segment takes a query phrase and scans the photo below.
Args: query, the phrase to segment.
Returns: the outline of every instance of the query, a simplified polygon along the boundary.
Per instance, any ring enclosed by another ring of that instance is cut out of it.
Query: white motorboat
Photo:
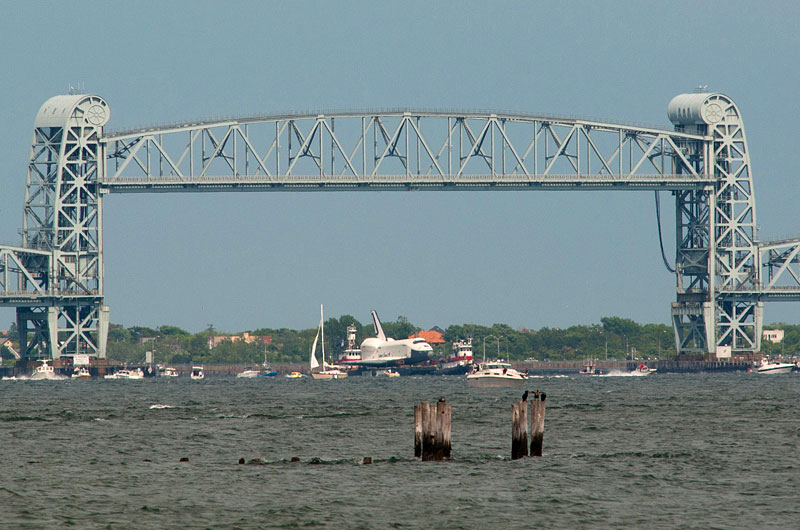
[[[503,360],[495,360],[497,361],[482,362],[477,364],[473,371],[467,375],[467,382],[469,387],[514,387],[521,386],[527,378],[525,374],[520,372],[515,369],[507,362]]]
[[[192,369],[190,376],[192,380],[200,380],[204,379],[204,371],[202,366],[193,366]]]
[[[236,378],[255,378],[259,376],[260,372],[260,370],[254,369],[247,369],[237,374]]]
[[[113,373],[105,375],[103,379],[112,379],[135,380],[140,380],[144,379],[144,372],[140,369],[133,370],[125,369],[121,369]]]
[[[646,376],[656,372],[658,370],[654,368],[649,368],[649,367],[642,363],[632,372],[636,375],[645,376]]]
[[[43,360],[41,365],[37,366],[30,377],[31,380],[62,380],[67,379],[65,376],[55,373],[54,367],[50,364],[48,360]]]
[[[376,375],[382,377],[388,377],[390,378],[399,377],[400,375],[397,371],[393,370],[390,368],[387,369],[376,371]]]
[[[310,369],[313,379],[322,380],[335,380],[347,378],[348,373],[340,369],[336,366],[327,364],[325,358],[324,324],[323,307],[321,304],[320,309],[320,324],[312,346],[310,358]],[[314,369],[320,366],[315,356],[317,343],[321,336],[322,350],[322,364],[323,370],[315,372]]]
[[[786,363],[769,361],[767,358],[763,358],[760,365],[757,370],[757,373],[762,374],[782,374],[791,372],[795,367],[795,365],[791,363]]]
[[[178,377],[179,375],[178,370],[173,367],[164,367],[163,370],[159,370],[158,374],[160,378],[161,377]]]
[[[71,376],[72,379],[91,379],[91,374],[88,368],[84,366],[76,367],[73,372]]]

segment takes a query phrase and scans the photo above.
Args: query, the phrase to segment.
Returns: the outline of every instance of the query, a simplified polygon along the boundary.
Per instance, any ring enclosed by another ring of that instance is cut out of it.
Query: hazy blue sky
[[[751,151],[761,237],[800,234],[797,206],[800,186],[795,164],[800,77],[800,4],[793,2],[602,2],[301,2],[1,2],[0,27],[0,242],[18,243],[33,120],[42,102],[76,84],[110,102],[112,129],[222,115],[325,108],[397,107],[492,108],[607,118],[670,128],[665,109],[671,97],[703,83],[734,98],[743,113]],[[173,324],[195,332],[209,325],[232,332],[260,327],[314,327],[319,303],[325,303],[327,317],[350,313],[365,323],[373,307],[387,320],[403,315],[420,326],[500,322],[533,328],[595,323],[608,314],[667,324],[676,281],[660,261],[652,192],[516,192],[391,193],[108,195],[104,206],[106,297],[113,321],[127,326]],[[771,304],[766,307],[766,321],[800,322],[800,304]],[[674,257],[674,210],[671,196],[664,194],[667,253]],[[13,309],[1,309],[0,330],[14,319]]]

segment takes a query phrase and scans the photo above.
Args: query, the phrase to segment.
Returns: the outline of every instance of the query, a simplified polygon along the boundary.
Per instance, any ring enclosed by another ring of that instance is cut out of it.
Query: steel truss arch
[[[667,107],[673,130],[551,116],[493,112],[449,112],[405,109],[270,115],[195,122],[106,133],[103,128],[110,114],[106,102],[94,95],[57,96],[45,102],[36,118],[28,172],[21,247],[0,246],[0,305],[16,307],[24,357],[86,354],[104,358],[108,318],[103,296],[102,200],[105,193],[239,191],[408,190],[671,190],[676,200],[676,256],[677,300],[671,305],[676,349],[681,354],[749,353],[759,350],[764,300],[800,300],[800,239],[769,243],[757,242],[753,183],[743,122],[734,101],[722,94],[704,92],[677,96]]]
[[[368,113],[330,113],[252,117],[117,132],[104,136],[108,169],[102,190],[116,192],[193,190],[202,191],[292,189],[480,188],[487,187],[523,188],[532,187],[659,189],[683,189],[708,183],[707,175],[696,172],[679,147],[681,141],[703,141],[699,135],[584,120],[494,113],[452,113],[406,110]]]

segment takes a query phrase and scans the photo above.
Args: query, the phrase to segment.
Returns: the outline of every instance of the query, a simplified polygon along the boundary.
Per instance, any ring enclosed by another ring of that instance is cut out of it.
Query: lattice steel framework
[[[707,140],[683,142],[682,147],[697,171],[714,175],[714,184],[702,190],[686,190],[676,193],[676,217],[678,294],[672,309],[675,334],[679,351],[686,353],[729,352],[735,354],[760,350],[763,307],[759,294],[761,269],[756,238],[755,200],[745,131],[739,110],[731,99],[723,94],[699,93],[679,95],[670,102],[668,114],[677,131],[703,135]]]
[[[489,113],[453,113],[426,111],[385,111],[300,115],[262,116],[117,132],[106,135],[108,170],[102,188],[112,192],[161,191],[289,190],[462,189],[502,188],[507,189],[566,188],[597,189],[677,189],[694,188],[708,183],[708,176],[695,170],[678,145],[691,140],[702,141],[699,135],[574,119]]]
[[[800,300],[799,239],[769,244],[756,242],[752,179],[743,124],[737,106],[723,94],[695,93],[675,97],[667,109],[675,131],[595,121],[508,113],[402,110],[272,115],[187,123],[103,134],[109,107],[95,95],[58,96],[47,101],[37,116],[28,175],[22,247],[0,247],[0,305],[17,305],[19,327],[30,331],[24,353],[38,351],[54,357],[84,353],[104,357],[108,312],[103,303],[102,234],[102,197],[104,193],[214,191],[425,190],[563,190],[596,189],[672,191],[676,199],[676,254],[677,300],[672,309],[676,348],[681,353],[712,353],[728,346],[735,352],[756,352],[760,346],[762,303],[766,300]],[[762,268],[770,281],[761,284]]]
[[[104,163],[100,139],[109,115],[108,105],[101,97],[86,95],[69,95],[52,97],[40,109],[35,121],[27,181],[22,234],[22,249],[0,248],[0,272],[3,276],[4,305],[16,305],[21,352],[26,357],[41,356],[57,358],[63,355],[87,354],[104,358],[108,313],[103,303],[102,246],[102,202],[97,190]]]

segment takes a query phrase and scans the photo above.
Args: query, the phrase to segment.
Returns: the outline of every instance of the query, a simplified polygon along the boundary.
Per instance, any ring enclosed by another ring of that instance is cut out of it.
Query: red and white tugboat
[[[340,357],[339,362],[341,364],[356,363],[362,360],[361,351],[356,345],[356,327],[352,325],[347,327],[347,346]]]
[[[438,373],[445,375],[461,375],[470,372],[473,365],[473,360],[472,339],[471,337],[466,340],[457,341],[453,344],[452,353],[444,362],[440,363]]]

